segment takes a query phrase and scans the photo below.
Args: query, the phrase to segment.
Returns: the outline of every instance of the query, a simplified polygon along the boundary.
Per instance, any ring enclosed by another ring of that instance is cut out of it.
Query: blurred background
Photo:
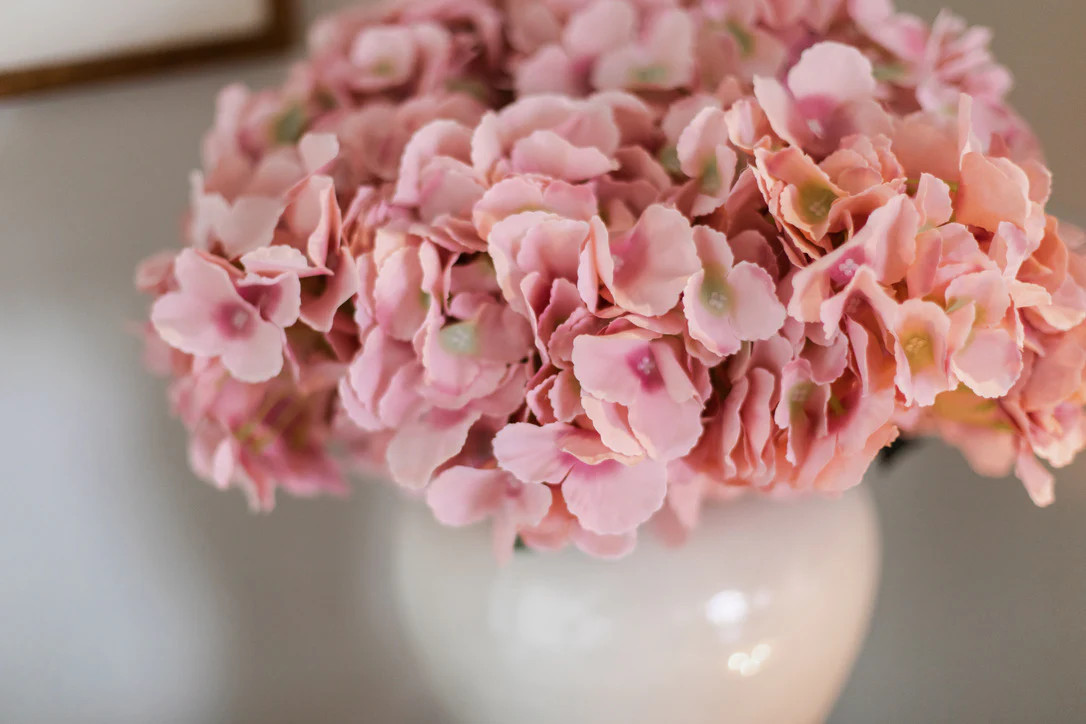
[[[124,324],[145,314],[144,302],[130,287],[135,261],[173,242],[217,88],[236,79],[258,87],[277,82],[290,54],[270,59],[238,61],[0,101],[0,464],[0,722],[78,723],[345,722],[441,722],[397,643],[382,544],[392,493],[361,482],[348,502],[282,500],[274,516],[251,516],[239,494],[220,495],[187,471],[182,428],[169,415],[160,383],[142,371],[139,346]],[[894,468],[870,473],[884,534],[884,570],[870,636],[831,722],[1084,722],[1086,710],[1086,461],[1059,473],[1056,506],[1036,510],[1015,481],[977,479],[954,452],[929,442],[905,452]],[[1086,170],[1081,141],[1086,118],[1086,52],[1081,41],[1086,9],[1082,0],[994,3],[989,0],[899,0],[898,4],[930,19],[942,4],[995,30],[996,55],[1017,73],[1016,103],[1043,137],[1056,178],[1054,212],[1086,223]],[[347,3],[334,0],[298,0],[299,23]]]

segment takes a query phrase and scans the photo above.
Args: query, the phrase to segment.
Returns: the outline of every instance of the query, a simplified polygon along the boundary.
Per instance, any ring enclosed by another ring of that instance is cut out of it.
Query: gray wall
[[[0,722],[427,722],[435,719],[391,633],[380,546],[388,493],[363,485],[349,503],[284,501],[272,517],[251,517],[238,495],[223,496],[194,481],[186,470],[180,426],[169,418],[159,384],[141,371],[137,343],[122,324],[143,314],[143,302],[129,290],[134,261],[170,242],[187,194],[186,179],[217,88],[236,77],[258,85],[275,81],[282,63],[251,62],[0,103],[0,454],[5,475],[0,490]],[[976,479],[956,455],[933,443],[911,452],[893,472],[871,474],[885,534],[885,571],[870,639],[833,722],[1086,722],[1086,488],[1082,463],[1059,474],[1058,505],[1037,511],[1014,482]],[[1018,100],[1045,139],[1056,175],[1056,210],[1086,222],[1081,191],[1086,185],[1081,139],[1086,101],[1086,54],[1081,43],[1086,7],[1080,0],[1046,0],[1029,4],[956,0],[953,7],[996,28],[999,55],[1019,71]],[[337,5],[334,0],[307,0],[306,16]],[[930,17],[938,0],[914,0],[911,4]]]

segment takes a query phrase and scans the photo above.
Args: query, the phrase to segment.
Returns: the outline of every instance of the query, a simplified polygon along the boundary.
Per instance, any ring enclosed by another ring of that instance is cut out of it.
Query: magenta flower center
[[[224,337],[231,339],[236,339],[250,336],[255,323],[254,313],[252,309],[240,303],[229,302],[221,304],[214,316],[217,328]]]
[[[663,385],[663,379],[650,347],[646,346],[643,350],[635,352],[628,357],[627,362],[630,368],[638,378],[643,388],[648,391],[659,388]]]
[[[848,256],[843,259],[834,266],[831,270],[830,275],[832,282],[839,286],[843,286],[853,279],[860,267],[859,263],[855,258]]]

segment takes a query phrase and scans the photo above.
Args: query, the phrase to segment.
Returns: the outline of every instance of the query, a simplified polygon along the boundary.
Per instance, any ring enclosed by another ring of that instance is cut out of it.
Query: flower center
[[[813,223],[824,221],[828,217],[832,204],[838,198],[831,188],[816,183],[808,183],[799,189],[799,210],[806,220]]]
[[[907,359],[912,369],[925,367],[934,363],[934,350],[930,339],[927,335],[920,333],[909,335],[902,344]]]
[[[634,69],[631,73],[631,78],[635,84],[656,84],[661,83],[667,79],[668,69],[662,65],[652,65]]]
[[[710,313],[716,316],[724,316],[731,308],[731,292],[726,281],[726,271],[718,265],[713,264],[705,267],[705,275],[700,290],[700,298],[703,305]]]
[[[836,272],[837,281],[842,282],[847,282],[853,278],[859,268],[859,265],[854,258],[845,258],[837,267]]]
[[[663,380],[651,348],[647,346],[641,350],[633,353],[627,360],[630,367],[639,380],[644,389],[651,390],[662,386]]]
[[[716,194],[721,190],[722,180],[718,163],[714,154],[704,165],[700,179],[700,185],[703,191],[708,194]]]
[[[450,353],[455,355],[468,356],[476,354],[478,350],[478,341],[474,322],[461,322],[446,326],[439,332],[439,339],[443,348]]]
[[[255,323],[253,310],[239,303],[228,302],[220,306],[215,316],[216,325],[223,336],[229,339],[235,339],[249,336]]]

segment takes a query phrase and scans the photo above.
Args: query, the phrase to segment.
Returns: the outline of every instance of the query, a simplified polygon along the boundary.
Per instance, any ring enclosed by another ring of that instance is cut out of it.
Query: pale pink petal
[[[404,247],[395,251],[383,261],[379,269],[374,290],[374,306],[377,322],[387,334],[395,339],[411,341],[425,320],[431,304],[430,295],[424,285],[425,267],[436,268],[439,263],[436,253],[429,243],[416,248]]]
[[[630,426],[650,457],[656,460],[670,461],[682,457],[696,445],[703,431],[701,419],[703,404],[699,399],[692,398],[680,401],[676,401],[657,395],[646,396],[630,407]]]
[[[298,142],[298,152],[306,171],[310,174],[317,174],[326,168],[338,155],[340,148],[337,136],[332,133],[306,133]]]
[[[615,560],[620,559],[632,553],[636,545],[637,537],[635,531],[617,535],[602,535],[583,529],[578,526],[571,534],[574,544],[582,551],[595,557],[607,560]]]
[[[514,144],[510,156],[513,169],[519,173],[540,174],[567,181],[581,181],[593,178],[617,169],[617,163],[596,147],[578,147],[553,131],[547,130],[537,130]]]
[[[725,114],[718,108],[710,106],[702,109],[690,122],[682,132],[675,147],[681,169],[687,176],[697,179],[711,178],[712,187],[705,189],[707,193],[714,193],[721,187],[730,188],[734,173],[734,160],[730,168],[717,168],[717,148],[728,143],[728,133]]]
[[[569,54],[559,45],[553,44],[543,48],[519,64],[515,71],[515,83],[518,96],[523,97],[538,94],[553,94],[575,95],[580,87],[575,65]]]
[[[933,404],[937,395],[951,388],[951,377],[948,373],[947,340],[950,330],[950,320],[940,307],[932,302],[910,299],[901,305],[895,327],[897,369],[895,381],[909,404],[928,406]]]
[[[788,73],[788,85],[805,116],[816,118],[824,116],[838,106],[848,102],[864,100],[874,97],[877,85],[871,62],[855,47],[836,42],[820,42],[804,50],[799,60]]]
[[[411,488],[422,488],[430,482],[434,472],[439,466],[451,458],[463,448],[470,428],[480,418],[478,413],[443,410],[435,409],[419,420],[408,423],[396,430],[387,450],[388,467],[393,480],[399,484]]]
[[[664,463],[649,460],[630,465],[611,460],[596,465],[576,464],[561,487],[568,507],[583,527],[594,533],[609,535],[628,533],[646,521],[663,505],[668,482]]]
[[[314,330],[327,333],[331,331],[336,312],[359,291],[359,272],[354,258],[343,249],[338,256],[338,262],[332,276],[326,281],[324,289],[316,295],[303,294],[299,319]]]
[[[251,274],[238,282],[237,287],[239,295],[257,309],[263,318],[282,328],[286,328],[294,324],[299,316],[301,305],[301,286],[298,274],[291,272],[287,272],[272,278]]]
[[[209,321],[214,313],[213,301],[200,299],[195,295],[187,295],[180,292],[173,292],[160,297],[153,305],[151,311],[151,321],[156,332],[163,341],[171,347],[186,353],[207,357],[217,355],[222,350],[222,337],[215,325]]]
[[[812,135],[811,131],[806,125],[787,89],[777,79],[758,76],[753,81],[754,94],[774,133],[791,146],[801,148]],[[734,114],[728,118],[732,121],[731,130],[734,137],[738,137],[737,142],[742,142],[743,137],[749,137],[750,133],[744,133],[738,123],[742,119]]]
[[[502,428],[495,437],[493,443],[494,454],[500,466],[523,482],[531,484],[545,482],[560,483],[575,462],[560,450],[559,441],[570,430],[569,426],[560,423],[540,426],[523,423],[514,423]]]
[[[240,257],[249,252],[270,244],[276,227],[284,210],[283,202],[278,199],[252,196],[243,196],[234,202],[228,213],[215,224],[215,228],[223,244],[225,255],[231,259]]]
[[[870,215],[864,227],[855,237],[855,243],[865,248],[868,263],[874,270],[879,281],[889,286],[903,280],[916,258],[916,239],[920,220],[919,213],[906,195],[897,195]]]
[[[740,348],[741,342],[728,314],[730,307],[729,300],[733,298],[725,280],[718,272],[712,274],[704,269],[690,277],[683,295],[683,309],[688,323],[690,335],[706,347],[710,352],[719,356],[728,356],[736,353]]]
[[[774,335],[781,328],[786,316],[785,308],[777,296],[773,280],[764,269],[748,262],[741,262],[725,276],[720,268],[708,268],[691,278],[684,295],[684,309],[690,324],[691,335],[703,343],[709,349],[721,355],[733,354],[739,348],[739,342],[766,339]]]
[[[562,39],[563,44],[574,57],[595,57],[607,51],[617,48],[633,39],[636,29],[637,17],[635,9],[630,3],[619,0],[596,0],[571,16],[563,32]]]
[[[953,215],[953,205],[949,185],[944,181],[928,173],[922,173],[915,197],[916,206],[921,213],[922,226],[929,228],[934,228],[949,222]]]
[[[665,313],[675,306],[689,278],[699,267],[692,229],[688,220],[676,209],[654,204],[648,208],[630,231],[616,238],[597,239],[596,263],[602,280],[611,292],[617,304],[628,311],[647,316],[657,316]]]
[[[480,121],[473,132],[472,139],[471,157],[472,165],[478,172],[488,176],[502,155],[502,142],[500,132],[500,124],[497,114],[493,112],[487,112]]]
[[[1042,508],[1054,503],[1054,479],[1052,475],[1037,459],[1028,449],[1023,449],[1018,455],[1015,465],[1015,474],[1021,480],[1034,503]]]
[[[952,280],[946,289],[945,294],[948,307],[952,308],[972,302],[976,311],[974,323],[979,326],[992,326],[1002,323],[1011,303],[1010,295],[1002,275],[995,268],[962,275]]]
[[[987,157],[977,152],[963,154],[961,161],[961,184],[955,200],[955,209],[957,221],[964,224],[978,226],[993,232],[997,231],[1001,223],[1010,222],[1024,228],[1030,207],[1029,194],[1029,180],[1024,171],[1008,159]]]
[[[581,404],[580,386],[572,372],[564,369],[555,376],[555,382],[549,394],[551,405],[559,422],[570,422],[577,416],[585,412]]]
[[[160,297],[152,307],[151,320],[156,331],[167,344],[182,351],[203,356],[213,356],[220,353],[226,341],[223,325],[215,323],[218,315],[225,313],[233,320],[237,314],[242,326],[248,326],[256,316],[254,309],[239,296],[225,270],[210,263],[193,250],[186,249],[179,254],[174,265],[174,274],[180,289]]]
[[[236,379],[245,382],[261,382],[275,377],[282,370],[284,335],[281,329],[270,323],[260,319],[255,319],[252,333],[244,339],[230,341],[224,348],[221,358],[224,365]]]
[[[620,455],[633,456],[641,456],[645,452],[630,428],[625,408],[616,404],[601,401],[589,395],[581,397],[581,403],[585,412],[602,441],[609,448]]]
[[[362,73],[351,75],[351,82],[358,90],[375,91],[400,85],[406,82],[414,71],[416,63],[416,46],[411,29],[405,27],[383,26],[372,26],[362,31],[355,40],[350,49],[350,61]]]
[[[288,245],[277,244],[272,246],[263,247],[250,252],[241,257],[240,261],[247,272],[265,274],[278,274],[288,270],[298,272],[306,270],[309,266],[309,262],[304,254],[296,248]]]
[[[401,158],[399,175],[393,202],[400,204],[416,205],[421,201],[421,190],[423,171],[427,163],[439,156],[446,156],[462,161],[470,159],[471,149],[472,130],[454,120],[435,120],[424,126],[414,133],[405,147]]]
[[[662,11],[650,20],[647,49],[653,59],[666,70],[662,79],[645,80],[646,85],[655,85],[659,87],[674,88],[687,84],[690,80],[695,68],[694,48],[696,40],[696,28],[693,17],[689,12],[676,8]]]
[[[508,473],[501,470],[485,470],[462,466],[453,466],[434,477],[426,492],[426,502],[440,523],[451,526],[461,526],[472,525],[495,513],[501,506],[507,483]]]
[[[979,396],[987,398],[999,398],[1007,394],[1017,381],[1023,367],[1022,351],[1011,334],[1003,329],[976,329],[965,347],[956,351],[951,357],[951,369],[959,379]]]
[[[546,485],[521,484],[512,479],[510,475],[506,474],[507,484],[504,502],[504,516],[511,519],[519,526],[535,527],[541,523],[551,508],[553,501],[553,494],[550,487]]]
[[[660,388],[663,384],[650,343],[639,334],[622,333],[608,336],[580,336],[574,340],[572,357],[574,374],[585,391],[601,400],[623,404],[630,404],[643,393],[646,387]]]

